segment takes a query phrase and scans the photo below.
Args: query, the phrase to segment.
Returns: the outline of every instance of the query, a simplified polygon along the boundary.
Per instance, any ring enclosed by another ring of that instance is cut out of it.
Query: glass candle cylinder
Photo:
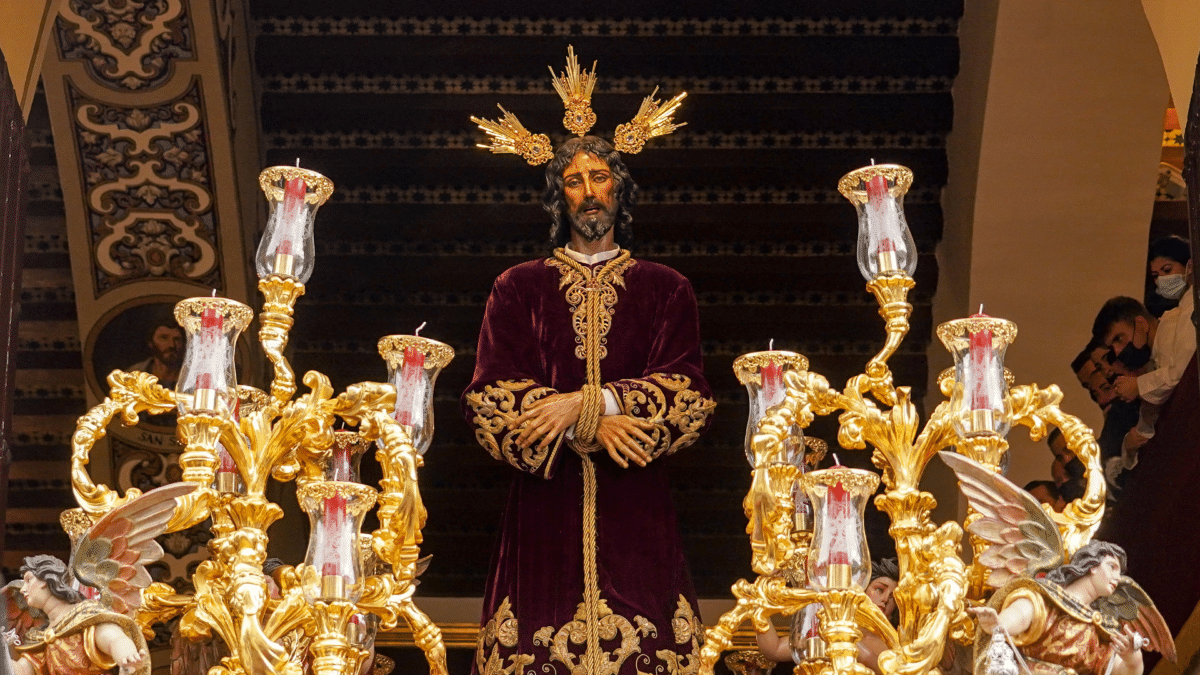
[[[324,480],[329,481],[360,483],[360,466],[362,457],[368,445],[356,431],[334,431],[334,442],[330,449],[330,455],[324,467]]]
[[[221,415],[232,415],[238,396],[236,378],[234,351],[237,339],[252,319],[254,313],[247,305],[228,299],[213,297],[196,297],[179,302],[174,309],[175,318],[186,333],[187,343],[185,355],[176,385],[177,405],[181,414],[206,413]]]
[[[938,327],[937,335],[955,360],[955,381],[951,399],[952,423],[959,436],[965,438],[974,436],[995,434],[1004,437],[1011,428],[1011,405],[1003,363],[1007,348],[1016,337],[1016,325],[1010,321],[991,317],[980,313],[968,318],[946,322]]]
[[[903,199],[912,182],[912,171],[905,166],[882,164],[863,167],[850,172],[839,180],[839,191],[855,206],[858,216],[858,233],[857,260],[862,274],[868,282],[882,274],[904,273],[911,276],[915,271],[917,260],[916,246],[906,222],[903,207]]]
[[[813,587],[822,590],[854,587],[865,588],[871,574],[871,565],[863,521],[866,502],[879,484],[879,476],[869,471],[836,466],[828,469],[806,473],[800,481],[813,506],[815,517],[814,532],[807,559],[807,575]]]
[[[820,623],[818,613],[821,606],[817,603],[813,603],[806,606],[793,615],[789,640],[793,661],[797,663],[825,657],[825,644],[820,635]]]
[[[314,267],[314,223],[317,210],[333,193],[333,182],[317,172],[296,167],[276,166],[263,170],[259,177],[260,186],[268,201],[270,210],[266,227],[257,250],[255,260],[257,273],[260,279],[273,275],[293,277],[303,284],[310,278]]]
[[[409,428],[412,441],[419,454],[423,455],[429,449],[434,433],[433,394],[436,380],[441,371],[454,358],[454,351],[449,345],[433,340],[412,335],[393,335],[382,338],[378,344],[379,352],[389,367],[389,382],[396,388],[396,404],[394,415],[396,421]]]
[[[786,392],[784,377],[786,373],[804,371],[808,369],[808,360],[803,356],[791,351],[771,350],[744,354],[734,361],[733,368],[738,380],[746,387],[749,400],[749,412],[745,436],[745,453],[751,466],[757,468],[759,463],[753,448],[753,439],[763,418],[771,408],[783,402]],[[794,424],[785,442],[784,456],[776,458],[761,458],[769,463],[788,463],[801,466],[804,460],[804,438],[802,429]]]
[[[310,534],[303,577],[303,591],[309,603],[319,600],[345,600],[355,603],[360,599],[364,574],[359,542],[359,532],[366,513],[376,503],[377,491],[359,483],[326,481],[311,483],[298,489],[296,498],[310,519]]]

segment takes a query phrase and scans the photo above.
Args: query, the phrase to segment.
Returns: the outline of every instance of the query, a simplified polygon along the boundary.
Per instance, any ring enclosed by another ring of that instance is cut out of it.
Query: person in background
[[[899,574],[898,562],[894,559],[882,559],[871,563],[871,579],[865,591],[866,595],[883,613],[894,626],[897,621],[896,606],[893,595],[898,584]],[[775,629],[755,635],[759,649],[768,659],[780,663],[793,660],[791,640],[782,638]],[[868,631],[864,631],[863,639],[859,643],[859,662],[879,674],[878,655],[887,649],[886,643],[878,636]]]
[[[1181,301],[1190,283],[1187,269],[1191,259],[1190,243],[1181,237],[1172,235],[1157,239],[1151,243],[1148,253],[1149,276],[1155,286],[1155,295],[1162,299],[1153,303],[1160,309],[1152,313],[1161,316],[1162,311],[1175,308]]]
[[[1052,429],[1047,439],[1047,443],[1054,457],[1050,470],[1053,484],[1064,504],[1082,496],[1086,486],[1084,465],[1068,448],[1065,437],[1057,427]]]
[[[1061,512],[1065,507],[1066,503],[1053,480],[1035,480],[1026,484],[1023,489],[1028,492],[1033,496],[1041,503],[1049,506],[1056,512]]]

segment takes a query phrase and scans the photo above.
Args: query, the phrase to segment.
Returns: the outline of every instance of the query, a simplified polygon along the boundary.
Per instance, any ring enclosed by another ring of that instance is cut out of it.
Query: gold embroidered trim
[[[686,656],[670,650],[658,650],[655,655],[665,663],[668,675],[695,675],[699,669],[699,654],[704,634],[703,626],[684,596],[680,593],[672,624],[676,644],[690,644],[691,651]]]
[[[505,597],[494,615],[479,632],[475,657],[476,669],[480,675],[512,675],[520,672],[521,668],[534,662],[534,655],[515,653],[508,657],[508,665],[504,666],[504,657],[499,653],[500,647],[513,648],[518,645],[519,637],[518,623],[512,611],[509,597]]]
[[[640,645],[642,637],[657,637],[657,630],[651,622],[639,615],[630,620],[613,612],[604,600],[600,600],[597,607],[597,624],[593,627],[588,623],[586,603],[579,603],[574,620],[556,630],[553,626],[546,626],[535,632],[533,640],[535,645],[549,647],[552,661],[559,661],[566,665],[571,675],[615,675],[630,656],[641,651]],[[620,637],[621,645],[610,651],[606,651],[598,644],[599,662],[597,669],[589,669],[586,657],[577,662],[578,657],[570,652],[569,644],[590,646],[588,636],[593,628],[601,641],[610,641]]]
[[[519,416],[520,411],[537,401],[555,393],[554,389],[547,387],[535,387],[524,394],[518,408],[515,393],[535,385],[535,380],[515,380],[497,381],[495,385],[485,385],[483,392],[469,392],[466,396],[467,404],[475,414],[472,420],[477,427],[475,435],[477,440],[495,459],[505,461],[517,466],[519,459],[536,472],[550,453],[550,448],[539,450],[536,445],[526,448],[519,448],[515,445],[516,431],[509,433],[506,426]]]
[[[654,442],[651,448],[644,448],[655,457],[664,454],[669,455],[695,442],[703,425],[716,406],[715,400],[703,397],[700,392],[690,389],[691,379],[679,374],[663,374],[655,373],[640,381],[642,388],[629,389],[620,399],[622,409],[626,414],[644,419],[654,425],[654,430],[648,433]],[[667,397],[663,389],[674,393],[674,403],[667,409]],[[668,423],[673,425],[680,431],[680,436],[673,440]]]
[[[598,316],[598,326],[594,328],[600,333],[598,359],[603,359],[607,356],[606,337],[611,328],[613,314],[618,298],[615,286],[626,287],[622,274],[637,262],[631,258],[617,265],[606,278],[596,282],[590,269],[582,266],[583,273],[569,265],[555,258],[547,258],[546,265],[557,269],[561,274],[559,290],[567,286],[565,298],[572,313],[572,326],[576,336],[576,358],[587,361],[587,335],[594,327],[588,325],[586,300],[588,292],[595,292],[599,294],[602,309]]]

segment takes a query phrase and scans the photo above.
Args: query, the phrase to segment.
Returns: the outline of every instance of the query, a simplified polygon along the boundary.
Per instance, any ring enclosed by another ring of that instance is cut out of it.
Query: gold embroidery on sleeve
[[[640,382],[641,388],[632,388],[620,398],[623,413],[644,419],[654,425],[654,430],[649,433],[654,442],[647,450],[655,457],[664,454],[672,454],[682,448],[692,444],[699,436],[699,432],[710,414],[715,410],[716,402],[689,388],[691,384],[690,378],[679,374],[665,374],[655,373]],[[668,408],[664,388],[673,394],[673,404]],[[674,441],[668,423],[676,427],[681,435]]]
[[[495,459],[505,461],[516,465],[518,457],[536,471],[549,451],[538,452],[535,448],[524,449],[519,455],[514,442],[516,434],[507,433],[507,425],[519,416],[520,410],[540,399],[554,393],[554,389],[547,387],[537,387],[526,393],[522,399],[521,406],[517,407],[515,393],[536,383],[530,379],[497,381],[495,385],[485,385],[482,392],[469,392],[466,396],[467,404],[475,414],[472,420],[477,427],[475,434],[477,440]]]
[[[479,632],[475,657],[476,670],[482,675],[510,675],[519,674],[522,667],[533,663],[535,659],[532,655],[515,653],[508,657],[508,665],[504,666],[504,657],[499,653],[500,647],[513,648],[518,645],[519,638],[518,623],[512,611],[509,598],[505,597],[495,614]]]
[[[604,651],[601,647],[600,660],[601,669],[599,673],[588,673],[587,663],[571,652],[569,644],[586,645],[588,638],[587,612],[584,602],[578,605],[574,620],[555,630],[554,626],[545,626],[534,634],[534,645],[549,647],[551,661],[559,661],[566,665],[571,675],[615,675],[630,655],[641,651],[640,645],[642,637],[657,637],[657,630],[651,622],[638,614],[632,621],[613,612],[604,600],[600,600],[598,607],[598,634],[601,641],[609,641],[620,638],[620,645],[611,651]]]

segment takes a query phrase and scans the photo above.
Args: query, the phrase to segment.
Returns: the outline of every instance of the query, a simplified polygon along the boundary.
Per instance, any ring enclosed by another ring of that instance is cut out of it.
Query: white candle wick
[[[875,165],[875,161],[874,158],[871,158],[871,165],[873,166]]]
[[[415,337],[418,337],[420,332],[427,324],[427,322],[423,322],[422,324],[415,329],[414,334]]]
[[[769,351],[773,351],[773,338],[769,340]]]
[[[984,306],[982,302],[980,305],[979,312],[981,314],[983,314],[983,310]]]
[[[298,158],[296,158],[296,162],[295,164],[296,168],[299,168],[300,166],[300,159]]]
[[[835,464],[835,466],[839,466],[841,465],[840,461],[837,456],[836,453],[832,453],[832,456],[834,460]]]
[[[215,288],[213,288],[211,293],[211,297],[216,297],[216,292],[217,292]]]

